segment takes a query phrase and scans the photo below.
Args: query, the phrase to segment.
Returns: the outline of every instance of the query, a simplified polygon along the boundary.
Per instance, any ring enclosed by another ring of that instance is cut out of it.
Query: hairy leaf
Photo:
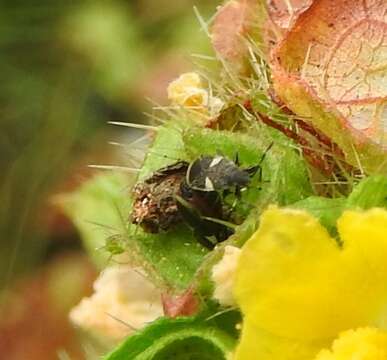
[[[128,236],[128,250],[137,252],[141,264],[148,272],[153,279],[161,285],[174,292],[182,291],[188,287],[208,250],[199,244],[192,232],[188,227],[182,224],[164,233],[154,234],[145,233],[142,229],[134,225],[130,225]]]

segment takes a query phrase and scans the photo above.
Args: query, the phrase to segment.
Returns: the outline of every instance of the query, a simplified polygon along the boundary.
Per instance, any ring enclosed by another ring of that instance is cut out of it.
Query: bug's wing
[[[177,162],[159,169],[150,177],[143,182],[148,183],[146,184],[158,183],[162,181],[167,177],[174,174],[182,174],[187,171],[189,164],[185,161],[177,161]]]

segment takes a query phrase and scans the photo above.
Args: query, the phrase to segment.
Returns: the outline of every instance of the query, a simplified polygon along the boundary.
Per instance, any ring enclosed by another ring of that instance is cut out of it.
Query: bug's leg
[[[261,190],[262,189],[261,185],[263,177],[262,167],[259,164],[258,167],[255,173],[259,174],[258,175],[258,183],[260,184],[258,188],[258,190]]]
[[[267,154],[270,150],[274,144],[274,142],[270,143],[269,145],[263,153],[259,162],[259,165],[262,164],[262,163],[264,160]]]
[[[197,240],[201,245],[210,250],[213,250],[215,246],[212,242],[208,240],[206,236],[203,235],[200,231],[194,230],[194,235]]]
[[[257,169],[258,175],[258,180],[260,184],[262,181],[262,168],[260,165],[258,171]]]
[[[235,195],[237,199],[240,199],[242,194],[241,189],[241,187],[237,185],[235,188]]]
[[[229,228],[224,227],[220,233],[218,234],[217,239],[218,237],[218,242],[222,242],[226,240],[232,235],[234,234],[234,230]]]
[[[237,204],[238,200],[240,200],[242,195],[241,191],[241,187],[237,185],[235,188],[235,190],[234,194],[235,198],[231,206],[231,212],[233,212]]]
[[[195,237],[200,244],[205,247],[211,250],[216,246],[210,241],[207,238],[204,234],[209,231],[208,225],[201,217],[199,212],[194,208],[184,199],[182,197],[176,196],[177,204],[181,215],[183,220],[193,231]]]
[[[238,200],[236,197],[233,202],[229,208],[228,209],[227,214],[226,212],[227,217],[230,217],[231,215],[234,211],[238,202]]]
[[[239,153],[237,152],[236,151],[234,163],[239,167],[240,166],[239,157]]]

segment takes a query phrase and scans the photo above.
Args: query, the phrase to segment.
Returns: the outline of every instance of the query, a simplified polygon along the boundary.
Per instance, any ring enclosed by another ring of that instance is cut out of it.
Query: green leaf
[[[167,318],[162,318],[157,320],[141,331],[130,337],[115,350],[104,358],[107,360],[167,360],[171,359],[188,360],[225,360],[234,347],[236,341],[226,332],[221,330],[211,321],[195,318],[179,318],[175,319]]]
[[[319,220],[322,225],[327,229],[332,236],[337,236],[337,231],[336,224],[337,220],[341,215],[346,205],[346,198],[338,198],[334,199],[321,197],[317,197],[313,196],[295,203],[292,206],[293,208],[305,210],[310,213]]]
[[[380,176],[373,176],[366,178],[359,183],[355,188],[348,198],[347,204],[347,208],[355,208],[368,209],[374,207],[382,207],[387,208],[387,176],[378,175]]]
[[[170,122],[163,126],[159,126],[158,129],[157,134],[149,150],[139,175],[138,180],[141,181],[151,176],[156,170],[186,158],[184,143],[182,137],[182,129],[174,122]]]
[[[377,175],[363,179],[360,183],[356,185],[354,189],[348,198],[337,198],[335,199],[319,197],[310,197],[295,203],[292,207],[305,210],[307,211],[317,218],[318,218],[322,225],[329,231],[332,236],[336,236],[337,234],[336,222],[344,210],[359,209],[365,210],[374,207],[382,207],[387,208],[387,176]]]
[[[85,247],[88,252],[95,263],[101,268],[105,266],[110,255],[109,253],[103,250],[106,240],[109,236],[124,232],[125,226],[125,219],[129,211],[130,200],[125,191],[130,180],[125,176],[117,173],[105,173],[95,176],[87,181],[75,192],[58,197],[58,203],[73,222],[79,231]]]

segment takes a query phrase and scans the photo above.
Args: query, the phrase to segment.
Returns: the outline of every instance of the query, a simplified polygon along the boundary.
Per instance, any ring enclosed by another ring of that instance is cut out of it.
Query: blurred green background
[[[181,0],[173,2],[166,0],[97,1],[45,0],[38,1],[2,0],[0,7],[0,260],[0,358],[15,359],[81,359],[93,357],[93,350],[79,340],[67,320],[67,312],[81,297],[90,292],[96,270],[85,253],[76,230],[65,216],[54,206],[52,200],[56,194],[73,190],[93,174],[86,164],[111,164],[131,166],[130,159],[108,142],[136,139],[145,133],[107,125],[108,121],[148,122],[144,112],[152,112],[148,97],[157,103],[166,104],[166,85],[180,73],[194,68],[195,58],[190,54],[210,54],[209,40],[200,28],[193,9],[194,4],[205,19],[209,19],[218,4],[215,0]]]

